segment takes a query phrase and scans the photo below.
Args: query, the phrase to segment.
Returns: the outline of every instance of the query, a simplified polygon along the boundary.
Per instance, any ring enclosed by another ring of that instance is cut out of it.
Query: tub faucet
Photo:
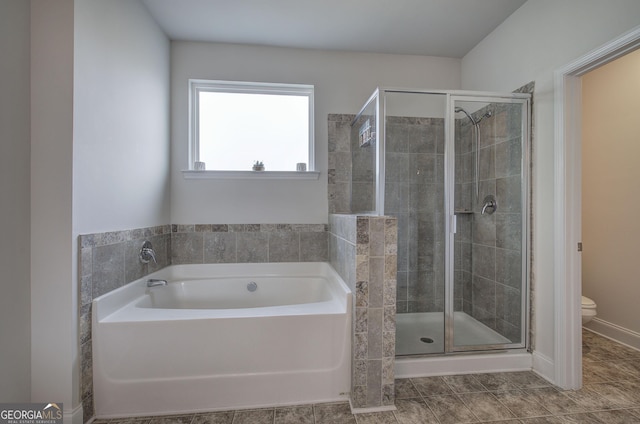
[[[147,282],[147,287],[154,287],[161,286],[165,286],[167,285],[167,281],[166,280],[158,279],[148,279]]]
[[[154,251],[152,245],[149,241],[145,241],[140,249],[139,258],[142,263],[146,264],[153,260],[154,264],[157,264],[155,252]]]

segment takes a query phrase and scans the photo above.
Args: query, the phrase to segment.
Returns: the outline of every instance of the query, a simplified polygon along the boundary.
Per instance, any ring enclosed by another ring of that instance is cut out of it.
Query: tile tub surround
[[[91,333],[91,303],[94,298],[172,264],[207,263],[288,262],[328,262],[328,224],[196,224],[182,225],[174,224],[154,227],[83,235],[79,236],[80,301],[79,307],[80,325],[79,334],[81,350],[81,398],[83,403],[85,422],[94,416],[93,399]],[[145,240],[150,240],[156,253],[158,263],[141,264],[138,258],[138,252]]]
[[[351,405],[355,411],[388,407],[393,408],[395,397],[394,385],[396,292],[397,252],[397,218],[388,217],[345,215],[331,214],[330,219],[330,259],[333,266],[348,284],[354,294],[354,313],[352,352]]]
[[[172,241],[171,264],[226,263],[296,262],[324,262],[328,260],[328,225],[324,224],[217,224],[179,225],[173,224],[172,229]]]
[[[397,410],[353,415],[347,403],[332,403],[248,410],[225,411],[166,417],[142,417],[94,421],[94,424],[234,424],[246,423],[259,424],[448,424],[475,423],[530,424],[563,424],[567,423],[618,424],[640,423],[640,368],[636,365],[640,359],[640,352],[594,334],[583,330],[583,358],[584,386],[581,390],[561,391],[531,372],[476,374],[413,378],[395,380]]]

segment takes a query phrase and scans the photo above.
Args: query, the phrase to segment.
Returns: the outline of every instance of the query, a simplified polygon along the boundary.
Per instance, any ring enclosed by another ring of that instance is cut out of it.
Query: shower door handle
[[[452,234],[456,234],[457,232],[457,217],[454,213],[454,215],[451,215],[450,224],[450,231]]]

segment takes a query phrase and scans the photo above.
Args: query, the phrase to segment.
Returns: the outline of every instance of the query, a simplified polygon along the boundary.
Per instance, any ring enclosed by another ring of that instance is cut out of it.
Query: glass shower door
[[[452,96],[449,112],[453,118],[450,122],[453,171],[451,176],[455,195],[451,198],[456,227],[450,248],[453,259],[449,269],[455,284],[450,286],[447,319],[449,326],[448,347],[450,351],[482,350],[524,347],[527,288],[526,276],[528,259],[526,252],[527,204],[527,173],[523,163],[527,163],[527,99]]]
[[[384,174],[384,214],[398,217],[398,263],[397,280],[396,355],[406,355],[444,353],[445,349],[445,254],[444,163],[446,94],[384,91]]]

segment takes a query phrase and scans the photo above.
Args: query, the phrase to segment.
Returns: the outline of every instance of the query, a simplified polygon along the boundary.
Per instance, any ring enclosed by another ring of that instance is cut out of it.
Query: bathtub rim
[[[352,291],[329,262],[304,262],[270,263],[196,264],[188,264],[170,265],[93,299],[92,304],[93,325],[103,322],[128,322],[132,321],[184,319],[255,317],[263,316],[324,314],[344,313],[350,302]],[[149,278],[167,279],[168,280],[212,277],[212,271],[218,276],[241,277],[274,277],[284,273],[288,276],[301,277],[322,277],[329,280],[332,298],[326,301],[302,304],[253,308],[205,310],[138,308],[135,306],[148,296],[146,283]]]

